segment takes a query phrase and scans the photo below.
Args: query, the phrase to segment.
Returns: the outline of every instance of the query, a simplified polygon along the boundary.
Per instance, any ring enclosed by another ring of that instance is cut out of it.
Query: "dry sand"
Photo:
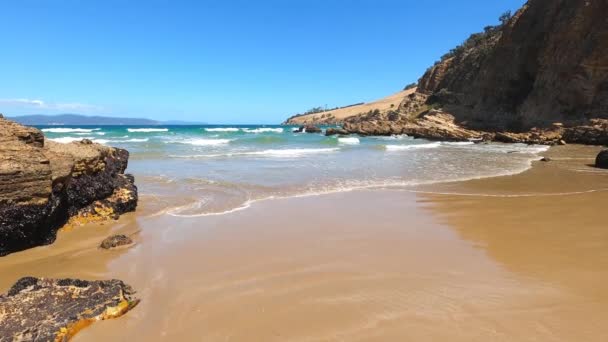
[[[608,172],[588,167],[597,148],[569,146],[552,149],[548,154],[556,159],[549,163],[537,163],[534,168],[519,175],[432,186],[405,191],[390,190],[360,191],[313,197],[259,202],[246,210],[227,215],[188,219],[151,215],[161,207],[153,198],[144,197],[137,215],[127,215],[115,226],[92,226],[61,233],[56,244],[0,258],[0,290],[4,291],[17,277],[25,275],[123,279],[138,289],[143,302],[133,311],[119,319],[97,323],[77,335],[76,341],[128,340],[237,341],[587,341],[608,341],[608,289],[608,225],[603,212],[608,202]],[[137,245],[127,251],[101,251],[95,247],[111,230],[135,234]]]
[[[320,113],[305,115],[290,120],[290,124],[296,124],[315,123],[324,120],[320,117],[328,114],[332,115],[336,120],[340,121],[349,117],[375,110],[377,109],[383,111],[393,108],[396,109],[406,96],[415,92],[416,88],[404,90],[378,100],[372,102],[340,109],[332,110]]]

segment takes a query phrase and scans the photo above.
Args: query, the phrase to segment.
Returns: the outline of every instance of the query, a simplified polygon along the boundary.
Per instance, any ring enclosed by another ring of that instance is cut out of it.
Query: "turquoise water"
[[[547,147],[516,144],[486,144],[434,142],[402,136],[382,137],[326,137],[322,134],[293,133],[294,126],[250,125],[216,126],[199,126],[128,127],[122,126],[75,127],[71,126],[40,127],[49,140],[65,143],[85,138],[104,144],[128,149],[131,153],[129,172],[135,174],[142,194],[156,197],[173,196],[180,199],[177,204],[165,212],[170,215],[187,217],[223,213],[245,208],[254,201],[279,197],[304,196],[366,188],[405,188],[417,185],[519,173],[527,169]]]

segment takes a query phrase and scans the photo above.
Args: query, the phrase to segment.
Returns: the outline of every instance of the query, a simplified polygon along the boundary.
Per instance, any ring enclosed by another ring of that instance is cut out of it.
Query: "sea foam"
[[[340,148],[295,148],[293,149],[270,149],[258,151],[232,152],[213,154],[178,155],[169,155],[173,158],[186,158],[190,159],[207,158],[236,157],[237,156],[254,156],[276,158],[293,158],[306,155],[317,154],[332,153],[338,151]]]
[[[60,143],[64,143],[65,144],[77,141],[80,141],[84,139],[95,139],[91,137],[61,137],[59,138],[46,138],[49,140]]]
[[[424,149],[428,149],[437,148],[441,146],[441,142],[434,142],[432,143],[421,144],[401,145],[386,145],[385,147],[387,151],[401,151],[405,150]]]
[[[213,146],[222,145],[230,143],[231,139],[187,139],[189,140],[173,141],[169,141],[169,143],[174,143],[187,144],[197,146]]]
[[[252,129],[246,128],[242,131],[249,133],[281,133],[284,131],[283,128],[258,128]]]
[[[95,131],[102,130],[99,128],[92,129],[76,128],[45,128],[40,131],[52,133],[89,133]]]
[[[237,132],[241,130],[238,128],[231,127],[227,127],[225,128],[205,128],[204,130],[208,132]]]
[[[358,138],[354,137],[340,137],[339,139],[338,137],[338,142],[342,144],[352,145],[356,145],[360,143],[360,141]]]
[[[128,132],[137,133],[159,132],[166,132],[170,130],[166,128],[128,128],[127,130]]]

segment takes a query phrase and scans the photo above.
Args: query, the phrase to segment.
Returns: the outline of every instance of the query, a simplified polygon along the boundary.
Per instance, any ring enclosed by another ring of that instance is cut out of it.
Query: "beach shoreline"
[[[608,317],[608,296],[600,285],[608,279],[606,250],[600,207],[608,198],[606,172],[589,166],[599,148],[584,146],[554,147],[545,153],[553,162],[534,162],[533,168],[516,175],[421,186],[406,190],[360,190],[309,197],[267,200],[251,204],[250,208],[226,215],[186,218],[157,215],[161,205],[143,195],[137,212],[123,216],[118,222],[80,227],[60,233],[55,244],[10,255],[0,260],[3,275],[0,286],[4,292],[17,278],[28,275],[59,278],[68,276],[89,279],[121,278],[134,286],[143,302],[128,315],[117,320],[100,322],[79,333],[74,340],[102,340],[110,338],[185,339],[203,336],[207,339],[289,340],[429,338],[460,340],[531,340],[538,338],[560,341],[583,336],[590,341],[606,339],[600,322]],[[109,233],[122,233],[132,236],[137,244],[128,250],[102,251],[96,246]]]

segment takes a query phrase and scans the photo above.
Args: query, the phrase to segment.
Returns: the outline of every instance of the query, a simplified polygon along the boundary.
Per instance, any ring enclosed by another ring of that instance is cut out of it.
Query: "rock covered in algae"
[[[0,341],[67,341],[79,331],[95,321],[119,317],[134,307],[140,301],[134,295],[133,289],[119,280],[90,281],[75,279],[53,279],[25,277],[19,280],[10,288],[6,294],[0,295]]]
[[[57,230],[62,227],[70,220],[71,226],[117,218],[121,214],[135,210],[138,198],[133,176],[124,173],[128,165],[129,152],[123,149],[105,146],[86,140],[66,144],[45,140],[43,133],[36,128],[26,127],[6,119],[0,118],[0,256],[51,243],[55,240]]]
[[[114,235],[104,239],[100,245],[101,248],[106,249],[110,249],[133,244],[133,243],[132,239],[125,235],[120,234],[118,235]]]

